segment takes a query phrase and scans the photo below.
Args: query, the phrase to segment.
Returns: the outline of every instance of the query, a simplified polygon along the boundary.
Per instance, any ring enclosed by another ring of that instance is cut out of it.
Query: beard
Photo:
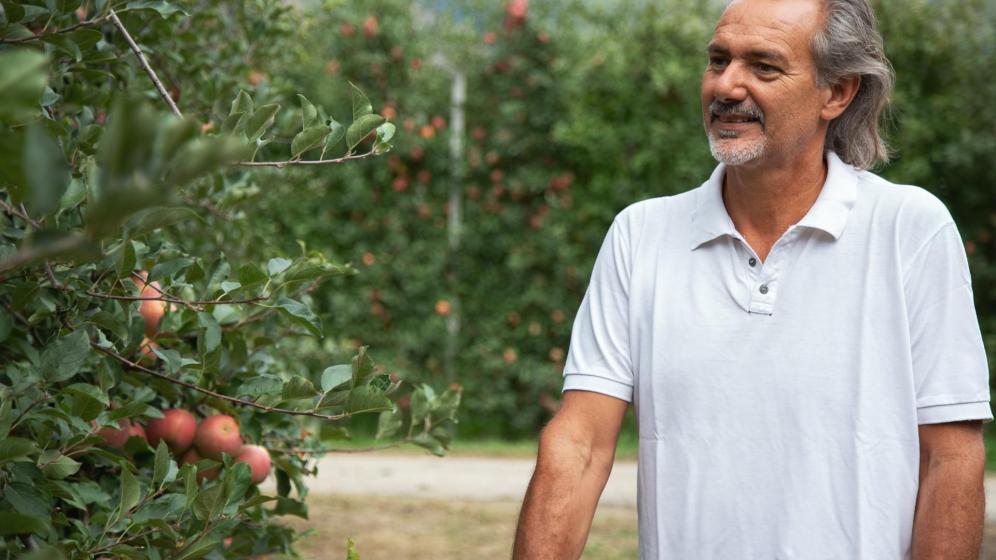
[[[731,166],[738,166],[757,160],[765,154],[767,141],[764,131],[764,114],[754,103],[748,100],[733,104],[729,104],[715,100],[709,105],[710,115],[710,122],[706,124],[706,131],[712,156],[719,162]],[[754,119],[761,125],[761,136],[750,138],[741,137],[749,131],[736,131],[730,130],[716,131],[710,126],[717,116],[726,114],[742,114]]]

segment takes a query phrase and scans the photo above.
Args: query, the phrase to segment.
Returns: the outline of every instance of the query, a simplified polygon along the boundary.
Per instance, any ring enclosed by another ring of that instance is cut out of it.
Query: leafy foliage
[[[349,436],[349,421],[356,415],[379,412],[386,446],[407,442],[441,455],[452,437],[459,391],[441,393],[389,376],[361,346],[339,347],[312,296],[327,280],[354,277],[358,270],[291,238],[253,244],[242,233],[267,216],[246,211],[261,178],[275,179],[285,166],[340,163],[387,153],[394,132],[355,85],[352,118],[338,122],[300,94],[301,111],[281,110],[297,101],[288,83],[270,83],[267,75],[286,62],[292,16],[283,2],[98,2],[0,3],[0,530],[0,557],[15,558],[29,551],[46,558],[165,558],[238,557],[293,551],[294,531],[273,521],[284,514],[306,517],[307,476],[314,472],[313,456]],[[273,458],[276,494],[268,495],[251,483],[250,466],[232,459],[189,461],[136,432],[126,432],[121,445],[113,445],[107,434],[162,417],[166,408],[183,408],[203,417],[223,413],[237,419],[244,441],[266,445]],[[128,30],[147,55],[157,79],[188,116],[167,113],[152,80],[128,47]],[[302,350],[328,344],[323,367],[311,368],[297,360]],[[395,403],[402,390],[420,395],[418,415]],[[350,364],[334,365],[345,351],[355,354]]]

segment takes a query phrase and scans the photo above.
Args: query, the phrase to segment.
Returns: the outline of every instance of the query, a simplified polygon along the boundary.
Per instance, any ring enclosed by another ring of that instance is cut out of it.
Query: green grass
[[[453,456],[513,458],[535,458],[537,450],[537,439],[505,440],[491,438],[457,438],[452,443],[449,454]],[[617,460],[636,460],[638,436],[628,431],[622,431],[617,447]],[[354,434],[352,439],[333,442],[330,447],[341,449],[366,449],[384,444],[375,440],[370,435]],[[389,453],[418,455],[427,453],[425,449],[409,444],[381,451]]]

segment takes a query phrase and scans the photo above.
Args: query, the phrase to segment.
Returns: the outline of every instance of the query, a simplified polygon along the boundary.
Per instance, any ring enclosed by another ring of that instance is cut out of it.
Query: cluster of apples
[[[259,484],[270,474],[272,464],[269,452],[261,446],[244,444],[236,420],[228,415],[211,415],[198,424],[195,416],[187,410],[174,408],[163,411],[163,417],[150,420],[145,428],[138,424],[126,419],[119,421],[119,429],[103,428],[97,432],[109,447],[122,449],[130,437],[139,437],[155,448],[161,441],[165,442],[180,464],[196,464],[203,458],[221,461],[223,454],[228,454],[237,462],[244,462],[250,466],[252,483]],[[220,474],[221,466],[200,470],[197,478],[213,480]]]

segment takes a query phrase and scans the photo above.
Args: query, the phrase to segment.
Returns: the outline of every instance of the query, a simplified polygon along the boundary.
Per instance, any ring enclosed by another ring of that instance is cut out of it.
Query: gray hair
[[[852,102],[844,112],[830,123],[826,136],[825,149],[836,153],[845,162],[861,169],[868,169],[879,163],[888,163],[889,151],[880,129],[882,116],[889,103],[895,79],[894,71],[884,52],[882,37],[877,29],[875,15],[867,0],[824,0],[825,20],[823,26],[813,37],[811,47],[819,85],[824,87],[838,83],[842,79],[855,76],[860,78],[859,88]]]

